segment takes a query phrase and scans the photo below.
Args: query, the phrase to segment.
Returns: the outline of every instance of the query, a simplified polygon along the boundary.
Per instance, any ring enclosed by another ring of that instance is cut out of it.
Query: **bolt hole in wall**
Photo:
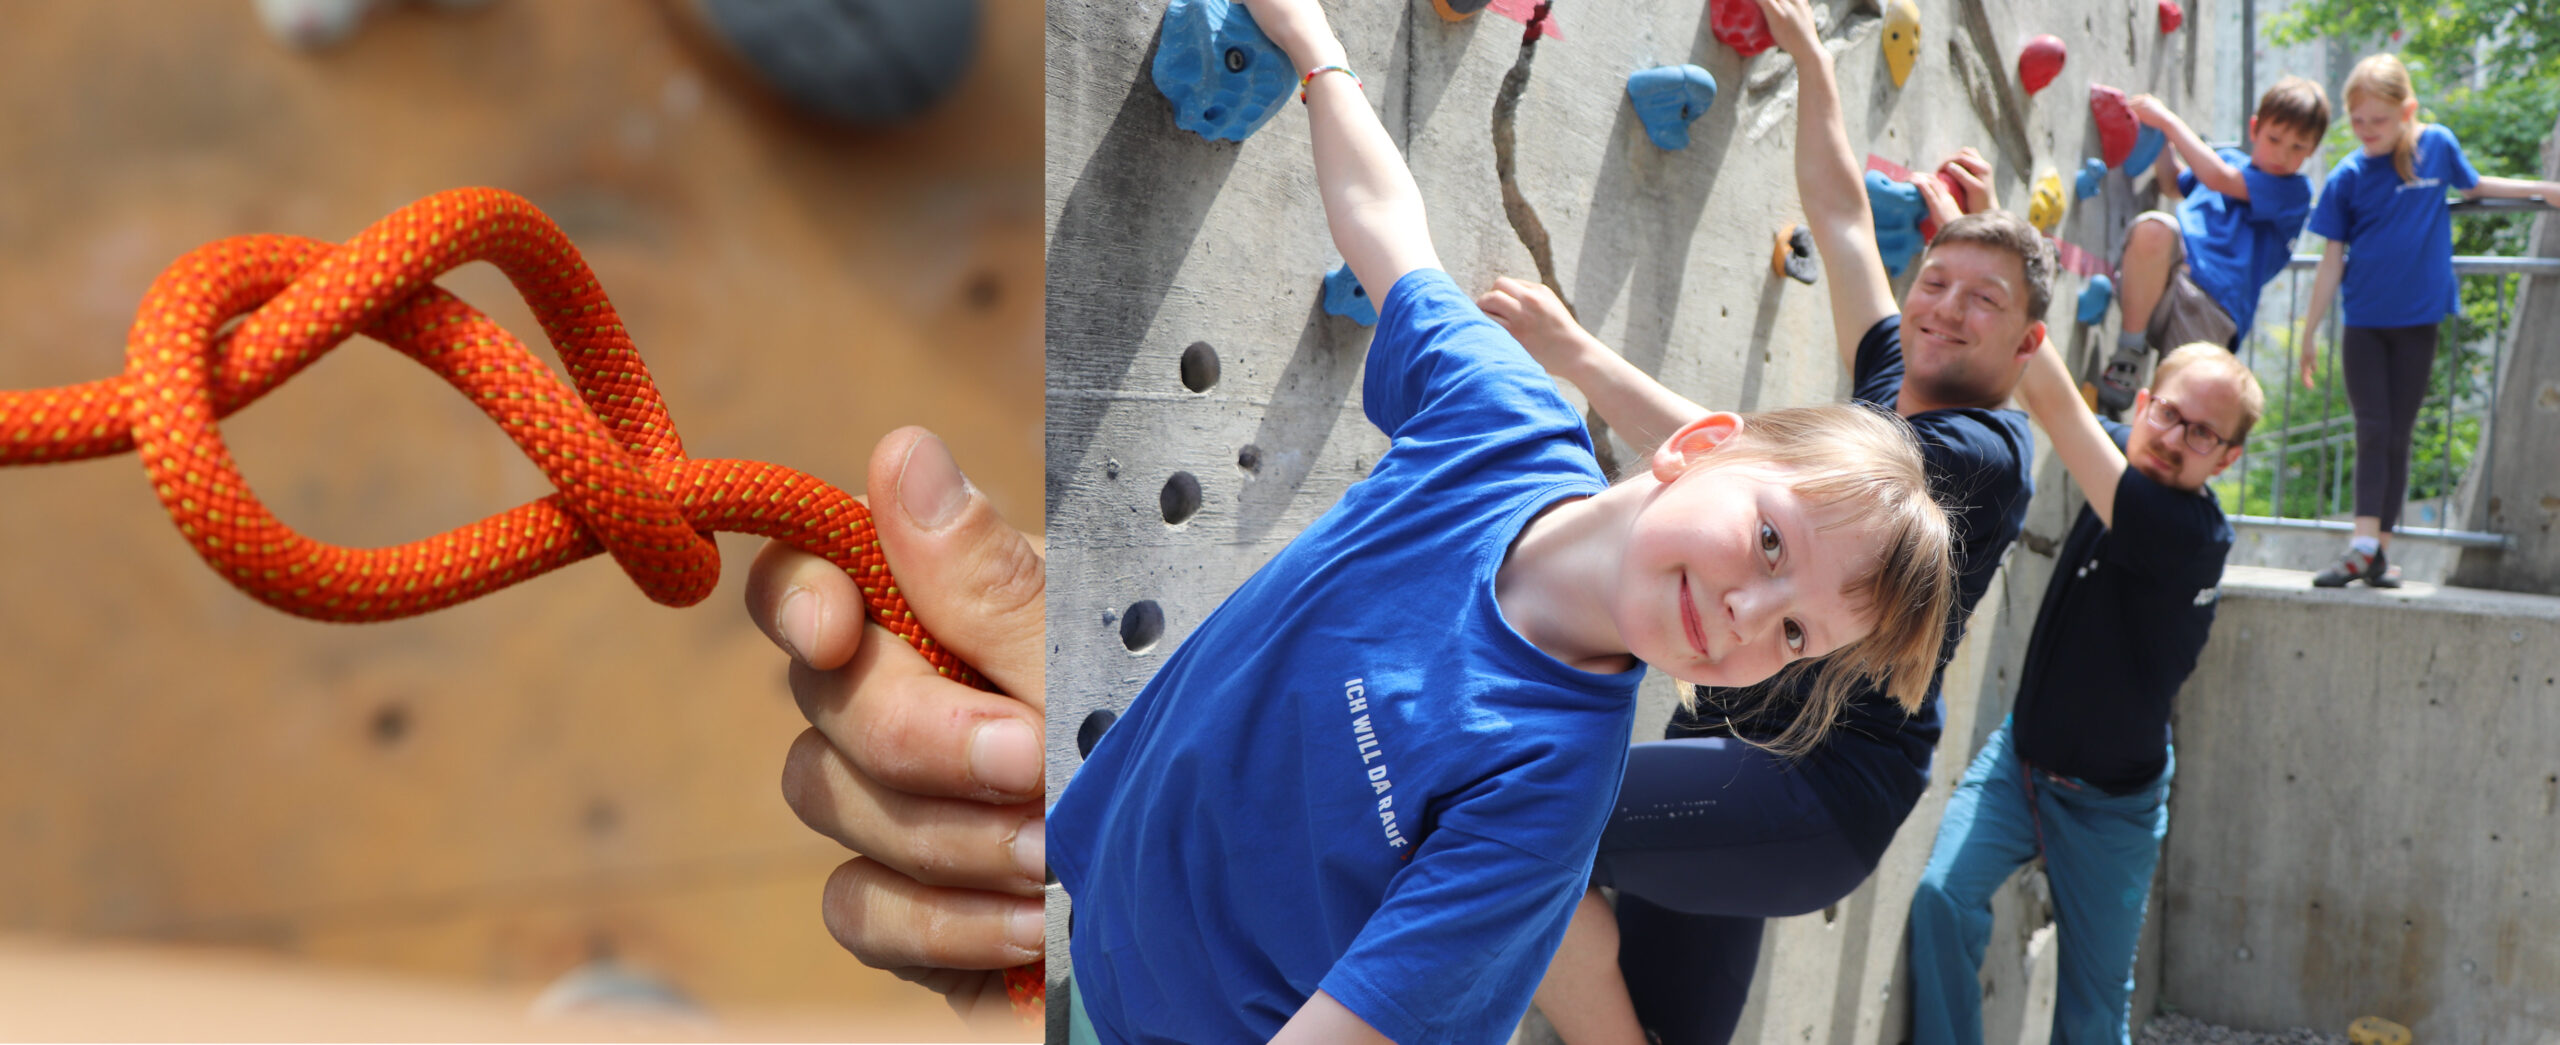
[[[1104,734],[1116,720],[1116,712],[1106,709],[1100,709],[1089,713],[1082,722],[1078,730],[1077,743],[1079,757],[1087,757]]]
[[[1164,616],[1160,606],[1155,600],[1142,600],[1131,605],[1123,614],[1120,621],[1120,634],[1125,647],[1133,653],[1144,652],[1161,638],[1164,630]]]
[[[1216,385],[1221,375],[1220,360],[1214,348],[1205,342],[1193,342],[1180,356],[1180,372],[1182,384],[1193,393],[1203,393]]]
[[[1258,475],[1262,462],[1262,451],[1256,444],[1247,444],[1238,451],[1237,462],[1239,469],[1250,475]]]
[[[1198,479],[1187,471],[1176,471],[1166,482],[1160,494],[1160,509],[1167,525],[1179,525],[1188,521],[1198,512],[1202,504],[1202,490]]]

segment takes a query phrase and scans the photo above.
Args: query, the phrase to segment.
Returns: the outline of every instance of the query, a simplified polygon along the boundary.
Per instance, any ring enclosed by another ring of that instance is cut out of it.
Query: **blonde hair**
[[[1741,430],[1719,449],[1727,461],[1775,464],[1798,473],[1791,487],[1810,507],[1837,509],[1843,517],[1827,526],[1869,526],[1882,539],[1875,565],[1843,588],[1876,617],[1871,633],[1820,658],[1796,661],[1759,686],[1745,690],[1757,697],[1747,714],[1776,713],[1776,696],[1811,674],[1805,699],[1783,730],[1761,746],[1786,757],[1804,753],[1824,736],[1855,688],[1880,687],[1907,711],[1918,709],[1936,669],[1954,599],[1953,536],[1948,513],[1931,498],[1915,433],[1901,417],[1869,406],[1836,404],[1775,410],[1746,415]],[[1694,689],[1682,701],[1695,707]]]
[[[2366,57],[2356,64],[2345,82],[2343,94],[2347,106],[2351,109],[2362,98],[2371,98],[2403,110],[2414,97],[2414,87],[2405,65],[2394,54],[2382,53]],[[2402,121],[2402,131],[2392,150],[2393,166],[2405,184],[2415,182],[2417,175],[2414,160],[2414,150],[2420,127],[2414,119]]]
[[[2243,416],[2236,430],[2226,435],[2234,445],[2243,442],[2264,413],[2264,394],[2260,384],[2252,371],[2223,346],[2207,342],[2195,342],[2180,347],[2164,355],[2155,370],[2151,386],[2154,392],[2166,385],[2171,377],[2193,366],[2201,366],[2235,382]]]

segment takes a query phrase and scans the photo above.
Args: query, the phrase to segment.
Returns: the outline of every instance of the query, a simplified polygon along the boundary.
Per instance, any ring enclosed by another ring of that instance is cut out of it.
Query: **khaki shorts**
[[[2182,254],[2171,271],[2159,302],[2155,305],[2145,330],[2146,340],[2152,348],[2163,352],[2195,342],[2203,342],[2228,348],[2237,331],[2236,322],[2216,301],[2193,281],[2183,255],[2183,238],[2177,240]],[[2157,220],[2177,229],[2175,218],[2163,212],[2151,211],[2138,216],[2135,221]]]

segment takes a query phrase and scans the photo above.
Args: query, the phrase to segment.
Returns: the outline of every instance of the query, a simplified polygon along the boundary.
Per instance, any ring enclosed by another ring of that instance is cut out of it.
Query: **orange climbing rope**
[[[711,530],[765,535],[835,563],[855,578],[872,619],[913,646],[945,677],[993,688],[917,624],[887,567],[867,508],[839,489],[798,471],[757,461],[690,459],[622,323],[577,250],[548,218],[522,198],[496,189],[452,189],[397,210],[343,245],[284,235],[229,237],[184,254],[151,284],[129,335],[124,374],[75,386],[0,393],[0,466],[70,461],[136,451],[176,526],[207,563],[243,592],[291,614],[328,621],[386,621],[448,607],[605,551],[652,600],[690,606],[712,592],[720,566]],[[471,399],[537,464],[559,492],[468,526],[393,548],[349,548],[311,540],[274,517],[243,481],[215,423],[275,388],[341,342],[362,332],[418,361]],[[528,302],[570,374],[574,393],[512,335],[431,280],[475,259],[496,264]],[[1006,971],[1006,989],[1018,1013],[1036,1020],[1045,998],[1040,963]]]

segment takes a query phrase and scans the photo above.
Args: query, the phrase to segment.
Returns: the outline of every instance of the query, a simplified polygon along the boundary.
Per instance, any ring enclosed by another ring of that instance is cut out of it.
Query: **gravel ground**
[[[2268,1033],[2245,1031],[2209,1024],[2184,1015],[2164,1014],[2152,1018],[2135,1038],[2136,1045],[2349,1045],[2345,1033],[2332,1033],[2297,1027],[2285,1031]]]

